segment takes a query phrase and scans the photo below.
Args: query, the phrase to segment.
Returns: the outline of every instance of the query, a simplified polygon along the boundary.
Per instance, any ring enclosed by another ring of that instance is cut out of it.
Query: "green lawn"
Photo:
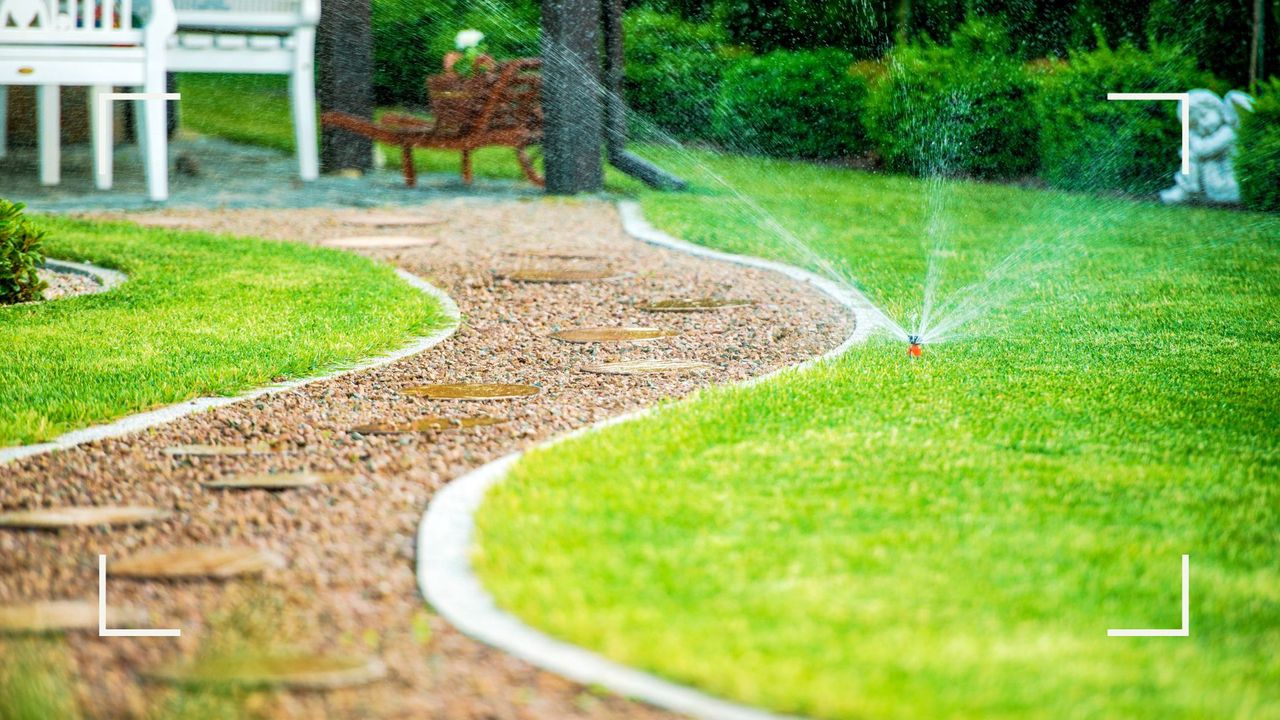
[[[478,519],[477,568],[499,603],[538,627],[619,660],[749,703],[826,718],[1280,718],[1280,224],[1279,217],[1190,209],[967,183],[942,185],[778,162],[661,154],[660,160],[700,182],[695,194],[641,196],[648,216],[666,231],[707,245],[813,263],[815,258],[779,243],[742,204],[708,177],[701,161],[821,253],[847,263],[864,288],[896,318],[919,310],[932,228],[944,238],[942,295],[982,279],[1017,247],[1032,247],[974,297],[993,298],[999,307],[968,326],[964,341],[927,346],[922,360],[909,362],[904,343],[881,336],[828,365],[742,390],[715,390],[630,423],[532,454],[489,497]],[[1191,554],[1190,638],[1107,638],[1106,629],[1178,627],[1180,554]]]
[[[198,396],[230,394],[282,378],[300,377],[400,347],[412,336],[423,334],[448,322],[437,302],[401,281],[390,268],[351,254],[292,243],[143,228],[124,223],[100,223],[41,216],[35,220],[49,232],[45,250],[51,257],[88,261],[127,272],[130,281],[111,292],[34,305],[0,307],[0,446],[41,441],[78,427]]]

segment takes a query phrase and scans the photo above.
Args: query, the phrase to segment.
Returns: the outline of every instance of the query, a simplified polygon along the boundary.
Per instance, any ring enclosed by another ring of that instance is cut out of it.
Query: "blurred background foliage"
[[[634,114],[632,129],[636,140],[679,141],[751,154],[805,158],[906,172],[1028,181],[1062,188],[1147,193],[1168,184],[1176,166],[1177,120],[1171,104],[1107,103],[1106,91],[1176,91],[1199,87],[1249,90],[1255,0],[695,0],[626,0],[626,95]],[[487,50],[498,58],[539,55],[540,0],[374,0],[375,90],[379,105],[426,109],[424,76],[438,68],[457,31],[471,26],[485,33]],[[1272,135],[1256,124],[1242,136],[1241,154],[1255,151],[1264,158],[1250,162],[1245,199],[1273,196],[1263,185],[1280,187],[1280,164],[1273,161]],[[1265,72],[1253,91],[1267,97],[1277,91],[1264,80],[1280,71],[1280,0],[1265,0]]]

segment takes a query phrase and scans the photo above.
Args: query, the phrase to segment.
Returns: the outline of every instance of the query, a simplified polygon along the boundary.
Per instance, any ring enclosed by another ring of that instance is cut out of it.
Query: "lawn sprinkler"
[[[909,335],[908,340],[910,344],[908,351],[909,357],[916,358],[920,357],[922,353],[922,348],[919,335]]]

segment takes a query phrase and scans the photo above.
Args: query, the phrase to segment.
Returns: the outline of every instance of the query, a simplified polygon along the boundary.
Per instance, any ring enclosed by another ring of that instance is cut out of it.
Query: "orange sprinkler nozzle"
[[[921,347],[919,336],[913,335],[908,337],[910,344],[908,351],[908,355],[913,358],[919,358],[922,354],[922,345]]]

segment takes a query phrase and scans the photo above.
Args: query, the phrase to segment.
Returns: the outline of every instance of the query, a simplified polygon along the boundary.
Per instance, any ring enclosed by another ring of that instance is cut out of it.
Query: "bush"
[[[537,0],[498,0],[477,4],[461,0],[375,0],[372,9],[371,28],[374,51],[374,84],[375,102],[380,105],[424,106],[426,102],[425,76],[441,71],[443,55],[454,49],[454,38],[461,29],[474,28],[485,33],[485,50],[498,59],[539,55],[540,10]]]
[[[861,121],[867,93],[867,79],[852,71],[853,57],[838,49],[799,52],[779,51],[739,62],[726,71],[721,84],[720,99],[714,123],[717,138],[726,145],[738,150],[776,156],[826,159],[848,156],[866,149],[865,132]]]
[[[746,46],[761,54],[780,49],[792,50],[824,48],[828,47],[842,49],[861,59],[878,57],[891,46],[896,20],[896,4],[870,3],[863,0],[716,0],[714,14],[734,43]]]
[[[1036,145],[1037,126],[1027,103],[1034,86],[1026,70],[1011,58],[1011,47],[1007,34],[997,26],[980,21],[969,21],[953,33],[951,46],[940,46],[928,40],[896,47],[889,55],[889,74],[872,86],[867,103],[866,126],[871,142],[889,168],[919,175],[958,175],[992,178],[1019,177],[1035,170],[1035,153],[1027,151]]]
[[[1257,210],[1280,211],[1280,79],[1274,79],[1263,87],[1252,112],[1242,112],[1242,122],[1235,164],[1242,200],[1246,207]]]
[[[1158,46],[1146,52],[1124,43],[1117,51],[1104,46],[1092,52],[1073,52],[1066,63],[1057,64],[1042,76],[1035,104],[1040,126],[1040,157],[1042,177],[1054,187],[1079,190],[1112,189],[1135,193],[1151,193],[1169,185],[1179,162],[1180,126],[1174,102],[1107,101],[1107,92],[1174,92],[1212,85],[1211,78],[1197,70],[1193,59],[1175,48]]]
[[[36,275],[36,267],[45,260],[40,248],[45,234],[23,216],[24,205],[0,199],[0,304],[8,304],[38,300],[42,299],[42,291],[47,285]]]
[[[629,106],[640,118],[679,138],[708,138],[718,87],[723,69],[734,51],[726,46],[724,33],[714,24],[688,22],[677,16],[641,9],[629,12],[624,18],[625,70],[624,94]],[[647,128],[638,127],[642,135]]]

